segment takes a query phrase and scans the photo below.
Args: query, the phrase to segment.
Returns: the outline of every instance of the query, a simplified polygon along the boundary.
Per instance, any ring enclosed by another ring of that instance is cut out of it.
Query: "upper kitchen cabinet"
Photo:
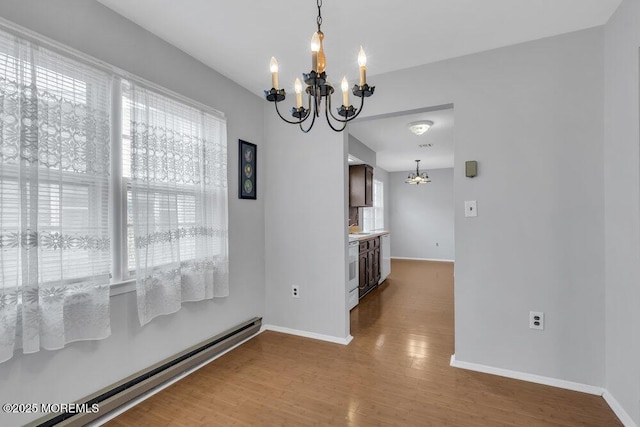
[[[349,207],[373,207],[373,197],[372,193],[373,187],[373,168],[367,164],[355,165],[349,167]]]

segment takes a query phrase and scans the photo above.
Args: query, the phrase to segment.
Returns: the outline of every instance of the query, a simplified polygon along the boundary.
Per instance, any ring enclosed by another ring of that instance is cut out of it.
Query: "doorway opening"
[[[346,161],[350,166],[363,163],[373,167],[373,179],[382,195],[374,206],[349,210],[349,224],[355,223],[365,231],[377,231],[381,229],[389,231],[390,250],[387,256],[391,259],[391,272],[388,279],[380,282],[378,292],[385,292],[385,282],[393,286],[393,264],[404,261],[426,261],[438,263],[455,263],[454,148],[454,108],[453,103],[405,111],[401,111],[362,118],[350,124],[348,128],[348,144]],[[432,122],[432,126],[420,136],[410,132],[409,125],[416,122]],[[411,185],[406,182],[411,174],[428,176],[429,181]],[[382,310],[367,310],[367,317],[382,313]],[[361,315],[356,307],[351,312],[352,317]],[[418,170],[416,170],[416,160],[420,160]],[[450,268],[439,271],[454,271]]]

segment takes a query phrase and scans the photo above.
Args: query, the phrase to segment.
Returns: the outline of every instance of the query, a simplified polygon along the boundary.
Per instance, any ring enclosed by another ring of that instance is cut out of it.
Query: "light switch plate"
[[[477,217],[477,204],[475,200],[473,201],[465,201],[465,217]]]

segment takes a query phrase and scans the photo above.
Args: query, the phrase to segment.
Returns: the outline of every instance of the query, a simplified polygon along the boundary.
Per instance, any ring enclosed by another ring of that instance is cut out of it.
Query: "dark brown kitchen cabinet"
[[[369,290],[373,288],[375,286],[373,285],[375,278],[375,268],[374,253],[373,249],[368,252],[368,267],[367,271],[368,279],[368,288]]]
[[[373,168],[368,165],[365,164],[361,165],[354,165],[349,167],[349,207],[373,207],[373,196],[372,192],[373,188]]]
[[[367,278],[368,276],[367,272],[368,266],[368,253],[366,250],[364,253],[360,253],[359,258],[359,299],[367,292],[368,286],[368,282]]]
[[[371,282],[371,287],[376,287],[379,281],[381,276],[380,271],[380,250],[381,249],[377,248],[370,252],[374,255],[372,255],[372,268],[371,275],[372,273]]]
[[[380,279],[380,258],[379,237],[360,241],[359,266],[359,297],[361,298],[377,286]]]

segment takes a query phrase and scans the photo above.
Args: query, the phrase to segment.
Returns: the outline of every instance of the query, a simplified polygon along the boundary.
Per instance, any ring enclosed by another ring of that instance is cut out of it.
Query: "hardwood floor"
[[[609,426],[622,425],[601,397],[449,367],[450,356],[454,352],[453,327],[453,266],[449,263],[393,260],[392,274],[382,286],[371,293],[351,312],[351,332],[355,340],[345,346],[267,331],[111,421],[109,426],[203,426],[258,425],[276,426],[339,425],[370,426],[385,425],[422,426],[551,426],[570,425]]]

